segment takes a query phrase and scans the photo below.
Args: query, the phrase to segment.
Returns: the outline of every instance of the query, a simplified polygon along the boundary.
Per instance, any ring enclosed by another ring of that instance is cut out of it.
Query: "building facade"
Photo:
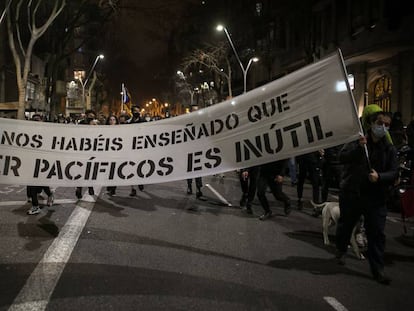
[[[272,56],[271,69],[262,70],[261,76],[265,77],[270,72],[270,79],[274,79],[334,52],[340,48],[344,56],[348,73],[352,75],[354,87],[353,91],[359,114],[366,104],[379,104],[385,111],[402,113],[404,124],[408,123],[414,115],[414,25],[413,21],[414,11],[405,0],[340,0],[301,1],[291,0],[289,1],[256,1],[251,5],[252,19],[256,21],[256,49]],[[268,31],[262,31],[265,26]]]
[[[407,0],[255,0],[214,0],[206,2],[213,17],[209,19],[226,24],[243,63],[247,62],[252,53],[260,57],[260,62],[250,68],[247,84],[250,89],[276,79],[322,58],[341,49],[347,69],[353,80],[353,92],[359,114],[365,105],[374,103],[379,105],[386,111],[402,113],[404,124],[408,123],[414,115],[414,31],[414,11]],[[241,70],[234,70],[234,85],[236,94],[241,93],[242,75]]]

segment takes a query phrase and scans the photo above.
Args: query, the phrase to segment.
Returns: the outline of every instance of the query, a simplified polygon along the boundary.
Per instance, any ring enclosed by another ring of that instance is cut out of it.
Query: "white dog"
[[[316,204],[311,199],[311,203],[317,215],[317,211],[322,209],[322,221],[324,244],[329,245],[330,243],[328,235],[329,228],[333,225],[337,225],[338,220],[340,216],[339,202],[325,202],[321,204]],[[365,259],[364,255],[360,252],[359,247],[356,241],[356,230],[359,224],[356,224],[352,232],[350,243],[355,254],[358,259]]]

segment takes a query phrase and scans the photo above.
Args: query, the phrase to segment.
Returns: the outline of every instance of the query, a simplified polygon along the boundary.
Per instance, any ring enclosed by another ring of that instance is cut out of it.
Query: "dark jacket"
[[[286,158],[285,160],[281,160],[264,164],[260,166],[260,174],[264,175],[265,176],[270,176],[275,177],[279,175],[284,176],[286,172],[288,160]]]
[[[340,184],[341,194],[351,197],[368,196],[373,196],[384,201],[390,185],[391,187],[398,177],[398,171],[399,167],[397,159],[395,147],[387,141],[385,137],[375,144],[369,134],[367,145],[371,167],[376,170],[379,175],[379,181],[376,183],[371,183],[368,178],[369,172],[369,168],[364,149],[357,141],[346,144],[339,153],[339,159],[344,165],[343,173]]]
[[[137,123],[141,123],[145,121],[139,116],[140,117],[136,117],[132,116],[131,118],[127,120],[127,123],[130,124]]]
[[[300,163],[304,163],[306,162],[313,165],[314,166],[318,166],[320,158],[320,154],[319,151],[315,151],[310,153],[300,155],[296,157],[296,161],[300,164]]]
[[[326,162],[326,164],[333,165],[342,166],[342,164],[340,160],[339,159],[339,154],[342,148],[343,148],[343,144],[341,145],[334,146],[326,149],[325,148],[324,159]]]
[[[244,168],[240,170],[240,173],[247,172],[250,174],[251,172],[259,169],[259,166],[251,166],[253,167]]]

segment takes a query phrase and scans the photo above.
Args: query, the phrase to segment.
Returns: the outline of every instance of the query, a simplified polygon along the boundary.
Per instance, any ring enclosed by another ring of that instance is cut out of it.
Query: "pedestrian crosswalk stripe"
[[[348,311],[348,309],[344,306],[336,299],[333,297],[323,297],[326,302],[330,305],[337,311]]]
[[[41,311],[46,310],[47,305],[58,281],[68,261],[95,204],[83,202],[82,206],[77,204],[68,220],[61,230],[57,238],[55,238],[36,267],[15,299],[9,309],[9,311],[22,310],[32,310]]]

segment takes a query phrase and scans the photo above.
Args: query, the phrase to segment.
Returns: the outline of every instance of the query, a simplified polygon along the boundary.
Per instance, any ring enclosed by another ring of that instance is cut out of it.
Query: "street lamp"
[[[101,54],[97,56],[91,68],[85,81],[82,81],[82,77],[80,74],[78,78],[82,86],[82,107],[85,107],[85,88],[89,80],[91,75],[95,68],[99,60],[104,58],[104,56],[105,55]],[[89,106],[88,109],[90,108]]]
[[[99,60],[99,59],[103,59],[105,55],[101,54],[97,56],[93,64],[85,81],[85,85],[86,85],[91,75],[97,64]]]
[[[260,60],[256,57],[250,58],[246,67],[246,69],[243,65],[232,41],[229,33],[227,29],[222,25],[218,25],[216,28],[217,31],[224,31],[229,42],[235,55],[238,62],[241,68],[243,73],[244,83],[244,92],[242,93],[246,93],[247,85],[247,73],[250,67],[252,62],[256,62]]]

